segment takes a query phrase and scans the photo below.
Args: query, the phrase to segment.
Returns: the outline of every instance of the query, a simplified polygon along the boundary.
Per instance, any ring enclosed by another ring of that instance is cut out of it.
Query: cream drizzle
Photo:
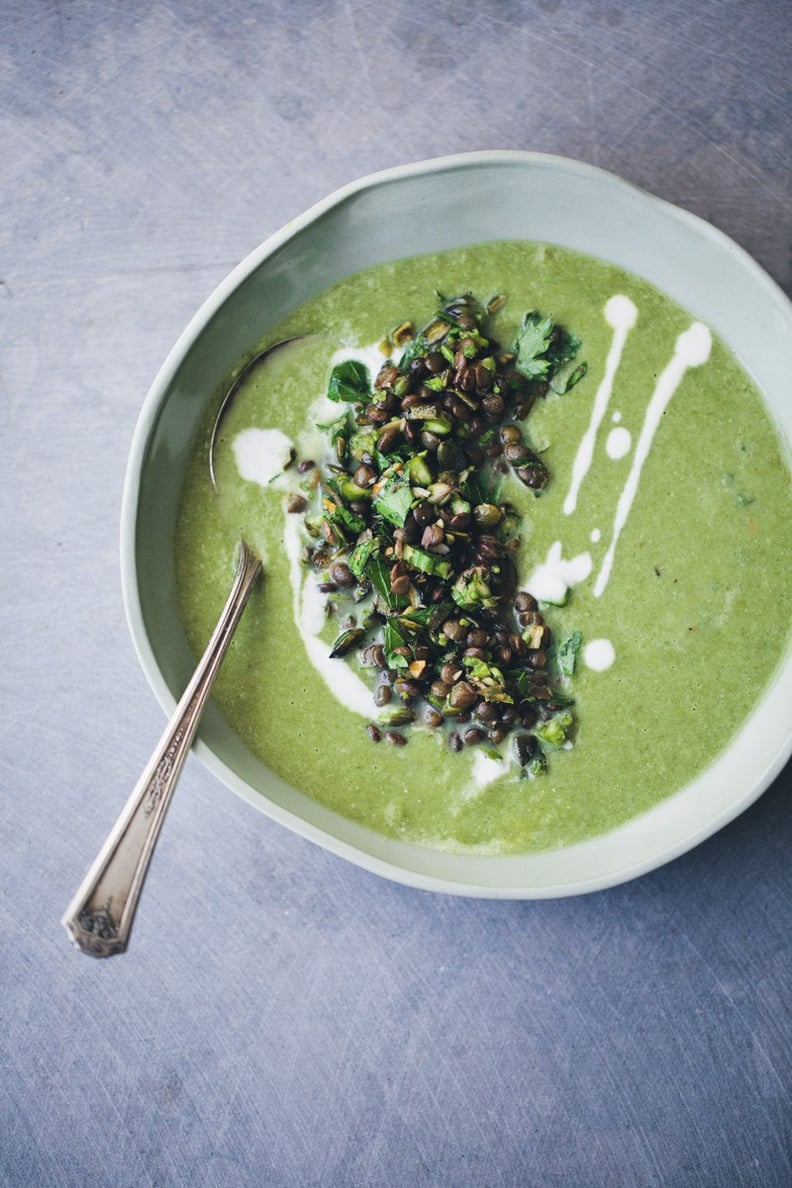
[[[637,491],[642,468],[651,447],[653,439],[666,408],[688,369],[703,365],[709,357],[712,343],[710,330],[703,324],[697,321],[677,337],[672,358],[660,376],[646,410],[643,424],[633,457],[631,469],[619,499],[614,520],[610,545],[604,558],[594,588],[594,595],[599,598],[607,586],[619,537],[625,525]]]
[[[628,296],[617,294],[608,300],[604,308],[605,319],[615,332],[606,361],[605,373],[596,393],[589,425],[581,440],[573,465],[571,485],[563,506],[564,513],[568,515],[575,511],[580,487],[592,463],[597,432],[608,408],[614,382],[628,334],[635,324],[638,314],[637,307]]]
[[[619,460],[624,457],[629,453],[631,446],[631,434],[624,426],[617,426],[612,429],[608,435],[606,442],[606,451],[609,457],[613,460]]]
[[[564,604],[569,588],[585,580],[592,572],[592,560],[588,551],[566,560],[562,553],[562,542],[557,539],[550,548],[544,562],[535,567],[525,583],[525,587],[538,601],[558,605]]]
[[[495,780],[508,773],[512,765],[512,760],[509,753],[503,755],[500,759],[496,759],[472,747],[471,772],[472,779],[476,791],[482,790]]]
[[[254,482],[263,487],[271,485],[290,465],[292,458],[293,443],[280,429],[263,429],[252,427],[239,432],[233,440],[233,452],[238,473],[246,481]]]
[[[612,642],[605,638],[590,640],[583,648],[583,660],[587,667],[596,672],[602,672],[611,667],[615,660],[615,652]]]

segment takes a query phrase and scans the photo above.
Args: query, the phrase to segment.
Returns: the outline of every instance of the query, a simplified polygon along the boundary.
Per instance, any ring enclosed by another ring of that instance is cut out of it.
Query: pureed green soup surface
[[[324,338],[278,352],[251,379],[224,419],[215,459],[220,495],[215,495],[208,478],[208,439],[217,404],[210,410],[185,486],[176,544],[179,600],[192,648],[201,652],[227,594],[240,529],[263,553],[266,578],[246,611],[215,687],[218,704],[248,746],[279,776],[331,808],[384,834],[439,848],[494,853],[536,851],[572,843],[611,829],[684,786],[716,756],[748,715],[788,648],[792,504],[787,456],[758,392],[725,345],[654,287],[612,265],[553,246],[525,242],[496,242],[380,266],[342,281],[295,312],[266,339],[321,332]],[[437,294],[474,294],[484,304],[497,293],[508,299],[488,325],[504,349],[510,345],[526,311],[541,310],[580,338],[588,373],[572,390],[538,400],[524,424],[525,439],[546,461],[553,479],[538,498],[509,474],[502,494],[522,515],[518,587],[534,591],[556,640],[580,630],[584,641],[571,687],[576,702],[574,747],[551,751],[546,773],[522,779],[507,739],[499,762],[472,746],[452,754],[446,730],[411,729],[406,747],[372,742],[366,727],[379,713],[348,659],[327,660],[339,623],[325,620],[309,569],[299,558],[301,517],[285,512],[285,489],[296,489],[296,469],[274,479],[290,441],[300,458],[320,459],[316,421],[327,423],[342,411],[323,400],[335,352],[366,360],[373,375],[386,357],[371,350],[407,318],[421,328],[437,309]],[[568,586],[566,604],[544,606],[543,595],[555,599]]]

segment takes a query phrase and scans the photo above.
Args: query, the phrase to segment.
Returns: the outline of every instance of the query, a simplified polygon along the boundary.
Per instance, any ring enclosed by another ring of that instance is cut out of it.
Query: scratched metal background
[[[18,1188],[339,1186],[563,1186],[575,1188],[788,1188],[792,1184],[790,768],[749,812],[699,849],[652,875],[604,894],[558,902],[511,904],[446,899],[388,884],[317,849],[257,815],[190,760],[157,854],[130,953],[103,966],[71,951],[58,917],[162,727],[124,625],[118,574],[118,508],[127,452],[143,394],[179,331],[227,270],[271,231],[337,186],[375,168],[452,151],[496,147],[544,149],[603,165],[710,219],[747,248],[788,291],[792,285],[792,96],[789,67],[792,9],[786,0],[324,0],[103,0],[0,0],[0,381],[2,392],[0,679],[0,1183]]]

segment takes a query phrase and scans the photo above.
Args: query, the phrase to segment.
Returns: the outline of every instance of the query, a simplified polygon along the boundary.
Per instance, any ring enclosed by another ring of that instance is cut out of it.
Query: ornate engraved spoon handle
[[[251,591],[261,570],[261,561],[242,540],[239,547],[233,586],[214,632],[158,746],[102,848],[61,920],[79,949],[95,957],[107,957],[126,949],[139,897],[157,839],[178,778],[221,663]]]

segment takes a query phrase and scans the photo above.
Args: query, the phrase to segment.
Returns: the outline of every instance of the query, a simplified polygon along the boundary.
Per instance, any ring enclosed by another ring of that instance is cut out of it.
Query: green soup
[[[217,405],[210,409],[185,485],[176,543],[179,600],[191,647],[201,652],[228,592],[234,546],[241,530],[263,553],[266,577],[246,611],[216,685],[216,699],[232,726],[265,764],[285,780],[345,816],[391,836],[443,849],[500,853],[552,849],[607,831],[681,788],[710,763],[744,721],[787,651],[792,577],[792,500],[786,455],[759,393],[725,345],[651,285],[605,262],[541,243],[502,242],[391,263],[346,279],[298,309],[267,338],[322,333],[299,348],[281,351],[252,377],[225,419],[216,457],[218,496],[208,479],[208,440]],[[552,752],[546,773],[522,779],[518,767],[467,748],[452,754],[446,731],[412,729],[406,747],[371,742],[366,715],[350,707],[316,656],[328,652],[332,626],[307,642],[296,615],[295,517],[285,512],[282,484],[244,480],[233,444],[246,429],[280,431],[305,458],[320,448],[312,423],[336,348],[371,348],[407,318],[422,326],[436,309],[436,293],[508,297],[491,322],[500,343],[510,343],[526,310],[545,310],[580,338],[588,373],[571,391],[536,402],[525,431],[554,476],[539,499],[511,477],[504,494],[521,512],[520,578],[555,600],[554,582],[570,588],[565,603],[542,608],[556,637],[580,630],[586,646],[573,678],[577,725],[573,747]]]

